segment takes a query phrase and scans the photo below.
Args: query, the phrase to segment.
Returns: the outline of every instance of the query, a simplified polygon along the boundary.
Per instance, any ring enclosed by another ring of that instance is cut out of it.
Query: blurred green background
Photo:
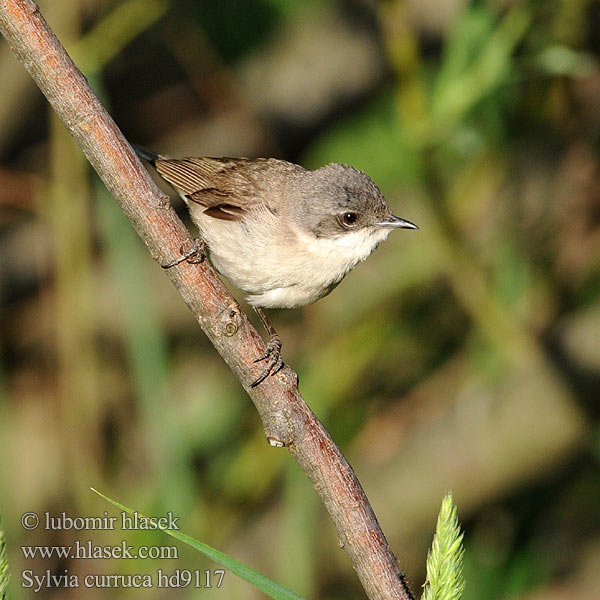
[[[352,462],[415,594],[424,580],[425,559],[443,492],[452,490],[466,534],[466,599],[588,600],[600,598],[600,5],[590,0],[386,0],[204,0],[41,0],[43,13],[130,140],[168,155],[278,156],[313,168],[332,161],[349,163],[368,172],[381,187],[395,213],[419,224],[420,232],[397,232],[325,299],[302,310],[274,312],[270,315],[284,342],[284,359],[300,372],[300,391]],[[229,573],[220,589],[24,589],[21,573],[130,574],[218,568],[181,545],[178,560],[118,560],[24,559],[21,545],[70,545],[76,539],[100,545],[172,545],[172,539],[153,531],[24,531],[19,518],[26,511],[83,517],[120,514],[89,490],[90,485],[145,514],[175,514],[183,531],[238,558],[308,598],[360,598],[364,593],[309,482],[285,451],[269,448],[253,405],[211,347],[158,265],[153,261],[4,41],[0,46],[0,506],[9,552],[14,598],[257,598],[261,595]]]

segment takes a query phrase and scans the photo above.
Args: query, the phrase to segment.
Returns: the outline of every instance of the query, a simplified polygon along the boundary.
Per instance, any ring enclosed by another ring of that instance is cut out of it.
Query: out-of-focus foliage
[[[271,316],[284,342],[284,358],[299,371],[301,392],[350,458],[415,592],[425,577],[425,559],[441,497],[451,489],[465,530],[465,598],[584,599],[600,597],[600,402],[600,4],[591,0],[384,0],[262,0],[207,2],[160,0],[44,0],[40,8],[130,140],[171,155],[279,156],[313,168],[330,161],[347,162],[368,172],[381,187],[395,213],[419,224],[419,232],[398,231],[324,300],[303,310],[277,312]],[[217,568],[182,546],[178,559],[25,559],[19,546],[91,544],[166,545],[160,531],[22,529],[22,513],[102,517],[108,507],[89,490],[90,485],[148,514],[178,516],[180,527],[309,599],[361,597],[360,587],[310,484],[287,453],[267,446],[258,416],[101,184],[4,43],[0,47],[0,424],[0,496],[14,598],[30,598],[33,589],[22,587],[24,569],[39,575],[152,574],[153,589],[42,589],[35,597],[258,598],[249,585],[226,575],[221,589],[157,588],[157,572]]]

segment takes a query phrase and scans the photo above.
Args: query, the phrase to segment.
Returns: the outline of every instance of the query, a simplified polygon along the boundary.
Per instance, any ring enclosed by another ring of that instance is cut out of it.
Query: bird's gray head
[[[350,232],[363,230],[379,234],[384,230],[388,231],[393,228],[418,228],[413,224],[393,215],[383,195],[378,187],[367,174],[348,165],[333,163],[314,171],[307,171],[302,187],[303,202],[295,203],[298,219],[316,238],[336,238]]]

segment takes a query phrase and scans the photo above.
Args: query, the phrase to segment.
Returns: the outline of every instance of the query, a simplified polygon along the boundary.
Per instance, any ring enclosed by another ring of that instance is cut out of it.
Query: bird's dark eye
[[[353,212],[347,212],[343,214],[342,219],[344,224],[348,226],[355,224],[358,218],[357,214]]]

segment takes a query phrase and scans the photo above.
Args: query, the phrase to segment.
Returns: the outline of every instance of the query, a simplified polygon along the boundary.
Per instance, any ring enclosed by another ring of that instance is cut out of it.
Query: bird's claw
[[[164,269],[168,269],[180,264],[185,261],[190,264],[198,264],[204,261],[206,244],[202,239],[195,238],[192,246],[188,251],[184,251],[183,245],[180,249],[181,256],[166,264],[160,266]]]
[[[265,351],[262,355],[252,362],[257,363],[269,358],[269,361],[266,367],[259,377],[251,384],[251,387],[256,387],[266,379],[270,375],[274,375],[280,371],[284,367],[284,363],[281,357],[281,350],[282,342],[277,338],[273,338],[267,343]]]

